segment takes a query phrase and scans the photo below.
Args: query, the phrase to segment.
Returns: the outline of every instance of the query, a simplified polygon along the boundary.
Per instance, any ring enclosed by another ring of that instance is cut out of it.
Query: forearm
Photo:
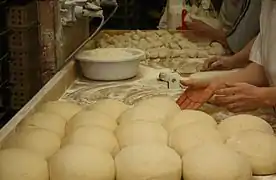
[[[256,38],[253,39],[239,52],[233,55],[232,57],[237,64],[240,65],[244,65],[248,63],[249,62],[249,58],[250,52],[254,43],[254,42]]]
[[[217,79],[219,81],[233,83],[238,83],[242,82],[261,87],[263,86],[267,86],[268,84],[266,76],[264,70],[262,66],[255,63],[251,63],[246,67],[236,72],[234,72],[226,76],[221,77]]]

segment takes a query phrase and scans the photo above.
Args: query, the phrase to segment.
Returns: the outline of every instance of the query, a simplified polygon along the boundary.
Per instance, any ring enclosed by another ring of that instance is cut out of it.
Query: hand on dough
[[[202,71],[222,70],[231,70],[237,68],[243,67],[245,64],[244,62],[240,61],[233,56],[215,56],[210,58],[205,61],[203,66]]]
[[[236,112],[252,111],[262,107],[268,106],[269,97],[267,97],[267,93],[266,93],[264,88],[257,87],[246,83],[241,83],[229,84],[227,83],[225,88],[220,89],[216,91],[217,96],[215,98],[215,104],[221,106],[226,107],[229,111]]]
[[[181,82],[183,85],[188,86],[188,87],[179,98],[178,97],[177,103],[183,111],[183,109],[197,109],[199,108],[211,98],[214,94],[216,90],[224,86],[224,83],[222,83],[217,81],[211,82],[213,83],[208,83],[192,80],[187,80]]]

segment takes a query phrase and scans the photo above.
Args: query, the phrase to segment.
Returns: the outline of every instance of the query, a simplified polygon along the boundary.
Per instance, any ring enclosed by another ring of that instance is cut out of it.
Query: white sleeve
[[[261,39],[260,32],[257,37],[254,42],[254,43],[250,52],[249,60],[256,63],[260,65],[263,65],[261,53]]]

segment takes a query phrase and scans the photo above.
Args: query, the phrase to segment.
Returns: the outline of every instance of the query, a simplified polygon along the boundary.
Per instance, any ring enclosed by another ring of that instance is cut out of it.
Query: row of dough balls
[[[221,44],[215,42],[210,44],[209,42],[195,43],[190,41],[186,38],[180,33],[172,33],[172,34],[167,31],[162,30],[158,31],[153,31],[145,32],[137,30],[132,32],[119,35],[109,36],[111,35],[106,34],[100,39],[98,43],[98,47],[103,48],[138,48],[146,51],[146,55],[148,59],[165,58],[173,58],[177,57],[188,58],[186,57],[195,58],[205,58],[211,55],[221,55],[225,53],[224,49]]]
[[[226,139],[231,136],[233,140],[230,141],[235,150],[235,142],[238,142],[239,138],[235,139],[233,135],[241,131],[256,129],[260,131],[252,131],[244,141],[245,147],[248,147],[246,143],[257,143],[261,147],[266,147],[254,153],[261,153],[262,155],[259,161],[255,159],[249,160],[252,166],[255,161],[264,163],[261,166],[252,170],[256,172],[262,169],[260,174],[266,174],[275,173],[273,168],[267,169],[275,160],[271,152],[274,152],[273,146],[268,146],[268,139],[271,145],[274,141],[272,134],[272,128],[264,121],[256,117],[247,115],[241,115],[227,119],[217,127],[226,137],[213,139],[216,129],[216,123],[212,118],[203,112],[187,110],[181,111],[177,105],[173,101],[168,98],[151,98],[140,102],[132,108],[117,101],[111,100],[106,100],[100,101],[83,111],[78,107],[74,114],[74,108],[49,107],[49,103],[41,109],[44,111],[58,114],[67,121],[65,137],[63,140],[65,146],[49,159],[49,170],[51,179],[110,179],[114,179],[115,174],[114,167],[114,160],[110,154],[102,150],[104,149],[108,151],[115,157],[116,171],[116,178],[122,180],[131,178],[134,179],[140,179],[144,177],[160,179],[180,179],[181,175],[181,161],[180,156],[183,157],[183,176],[187,179],[199,179],[202,174],[209,173],[210,179],[215,179],[218,169],[222,169],[220,179],[235,179],[235,175],[239,175],[245,179],[251,175],[251,168],[246,168],[246,161],[243,161],[235,152],[224,146],[220,139]],[[1,164],[7,164],[11,167],[18,167],[8,163],[15,162],[10,159],[19,156],[17,159],[23,159],[27,153],[17,149],[8,149],[0,152],[0,174],[3,174],[4,180],[17,179],[22,172],[7,174],[4,172],[12,172],[5,169],[1,169]],[[44,168],[45,161],[41,158],[40,166],[36,166],[35,172],[30,173],[25,180],[34,179],[39,179],[37,174],[41,174],[41,179],[47,179],[45,175],[48,170]],[[201,151],[189,150],[183,156],[177,147],[189,147],[194,149],[201,144],[207,143],[206,151]],[[183,133],[179,129],[185,129],[191,132],[184,136],[185,140],[176,138],[176,146],[172,145],[173,134]],[[114,129],[120,145],[123,150],[119,152],[118,144],[112,132]],[[202,154],[202,159],[207,159],[205,164],[201,158],[197,158],[198,154],[194,155],[189,152],[199,152]],[[207,172],[203,169],[207,167],[216,159],[214,166]],[[237,168],[233,168],[232,164],[237,164],[244,167],[243,171]],[[193,171],[198,164],[202,165],[202,171]],[[209,154],[220,154],[225,160],[211,156]],[[22,169],[28,172],[26,161],[22,163]],[[169,138],[169,143],[178,153],[166,146]],[[250,138],[256,140],[255,136],[259,137],[257,142],[250,142]],[[265,163],[261,160],[268,157],[270,161]],[[241,146],[241,153],[253,153],[251,152],[244,152]],[[203,133],[197,129],[203,130],[210,133]],[[229,165],[226,167],[221,164],[224,162]],[[83,164],[87,164],[85,165],[90,168],[84,168]],[[146,163],[149,167],[144,167]],[[252,151],[251,147],[248,151]],[[34,165],[39,161],[35,161]],[[229,171],[233,173],[225,173]],[[187,161],[186,158],[190,157]]]

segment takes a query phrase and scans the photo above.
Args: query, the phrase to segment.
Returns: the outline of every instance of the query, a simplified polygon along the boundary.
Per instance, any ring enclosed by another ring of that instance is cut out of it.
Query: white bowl
[[[84,76],[90,79],[95,80],[102,80],[106,81],[117,80],[122,80],[131,78],[137,75],[139,67],[140,61],[141,59],[145,58],[145,52],[141,50],[137,49],[129,48],[98,48],[100,49],[89,50],[83,51],[76,55],[76,59],[80,61],[81,68]],[[126,56],[115,57],[117,56],[112,57],[113,53],[117,52],[119,51],[122,53],[127,53]],[[100,57],[98,53],[105,53],[107,58]]]

